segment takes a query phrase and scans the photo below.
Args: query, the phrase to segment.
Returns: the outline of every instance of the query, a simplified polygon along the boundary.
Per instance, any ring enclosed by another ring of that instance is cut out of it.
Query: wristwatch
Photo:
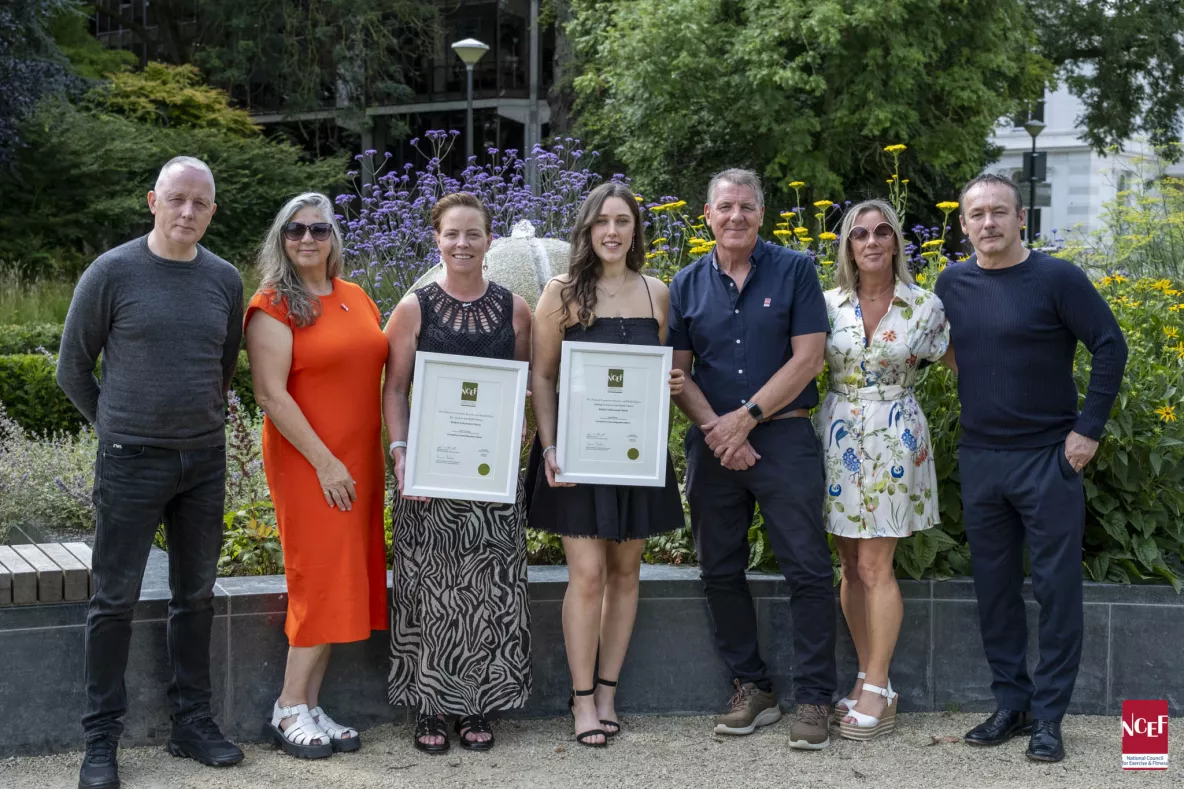
[[[753,417],[755,421],[760,422],[764,417],[763,411],[757,403],[749,401],[745,407],[749,414]]]

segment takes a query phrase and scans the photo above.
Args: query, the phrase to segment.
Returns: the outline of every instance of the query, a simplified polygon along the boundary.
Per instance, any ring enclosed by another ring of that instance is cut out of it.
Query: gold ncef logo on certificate
[[[610,368],[608,371],[608,388],[611,390],[619,390],[623,388],[623,383],[624,373],[623,369],[614,369]]]
[[[461,389],[461,403],[468,402],[476,403],[478,399],[478,383],[470,382],[462,382]]]

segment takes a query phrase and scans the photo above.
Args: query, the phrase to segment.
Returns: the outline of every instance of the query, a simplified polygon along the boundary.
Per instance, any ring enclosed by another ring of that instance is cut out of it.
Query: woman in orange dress
[[[376,306],[360,287],[342,280],[342,240],[330,200],[323,195],[308,192],[289,201],[277,215],[260,253],[262,284],[248,306],[244,322],[255,397],[266,415],[263,436],[264,466],[275,509],[284,556],[289,599],[285,631],[290,643],[284,683],[268,724],[271,737],[287,752],[303,758],[317,758],[361,747],[357,731],[334,722],[319,705],[318,694],[328,663],[331,644],[364,640],[386,626],[386,563],[383,524],[385,471],[381,435],[381,385],[389,350]]]

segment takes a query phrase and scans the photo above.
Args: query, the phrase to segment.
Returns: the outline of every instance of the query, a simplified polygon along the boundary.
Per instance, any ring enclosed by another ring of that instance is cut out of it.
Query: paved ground
[[[605,750],[577,747],[566,719],[495,722],[499,745],[489,754],[472,754],[455,746],[447,755],[432,758],[411,748],[409,727],[388,725],[364,732],[361,752],[302,763],[264,746],[248,745],[244,764],[218,771],[167,755],[160,747],[121,751],[121,772],[125,789],[269,789],[273,787],[323,787],[327,789],[471,787],[643,788],[824,787],[828,789],[903,787],[910,789],[987,789],[1087,788],[1180,786],[1184,767],[1184,721],[1172,723],[1173,766],[1165,773],[1123,772],[1120,768],[1121,737],[1118,717],[1069,717],[1065,723],[1069,758],[1057,765],[1034,764],[1022,756],[1027,741],[1018,739],[994,749],[977,749],[960,742],[960,736],[983,716],[945,713],[903,715],[897,733],[872,743],[854,743],[835,739],[827,750],[812,753],[795,751],[787,747],[788,720],[746,738],[714,737],[708,718],[626,717],[624,733]],[[0,788],[13,789],[76,787],[79,754],[0,760]]]

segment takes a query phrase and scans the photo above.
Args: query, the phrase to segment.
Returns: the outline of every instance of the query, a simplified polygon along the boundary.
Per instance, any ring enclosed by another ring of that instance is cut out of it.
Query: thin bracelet
[[[408,445],[406,441],[392,441],[389,447],[388,453],[393,453],[396,448],[402,448],[406,449]]]
[[[545,448],[544,448],[542,452],[543,456],[545,456],[547,452],[556,450],[556,446],[554,445],[550,445]]]

